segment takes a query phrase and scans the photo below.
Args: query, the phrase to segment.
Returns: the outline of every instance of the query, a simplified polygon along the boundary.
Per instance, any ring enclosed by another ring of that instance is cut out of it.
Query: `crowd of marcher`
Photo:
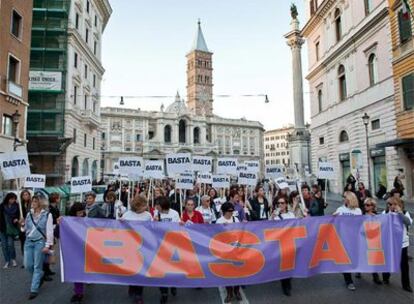
[[[302,184],[298,191],[290,191],[288,187],[279,188],[272,184],[258,184],[255,189],[234,185],[227,189],[216,190],[210,186],[198,185],[184,193],[174,187],[173,181],[163,180],[151,186],[148,182],[135,184],[131,190],[127,184],[109,184],[104,194],[104,204],[96,202],[96,195],[93,191],[86,194],[83,202],[74,202],[68,211],[69,216],[96,218],[125,221],[149,221],[172,222],[191,224],[230,224],[239,222],[275,220],[279,221],[324,215],[327,204],[321,188],[317,185]],[[32,276],[29,299],[35,299],[43,283],[51,280],[54,273],[49,266],[55,263],[55,252],[59,236],[59,224],[61,216],[58,206],[60,199],[59,194],[54,193],[49,196],[48,201],[42,196],[32,194],[27,190],[22,190],[19,195],[23,213],[21,216],[16,193],[8,193],[0,206],[0,231],[2,251],[5,262],[3,269],[17,267],[15,241],[19,238],[24,261],[23,266]],[[377,215],[377,202],[363,183],[350,178],[343,192],[343,204],[332,214],[340,216]],[[408,252],[409,241],[408,229],[412,222],[409,212],[404,210],[401,189],[396,188],[389,193],[385,213],[398,213],[404,224],[404,232],[401,257],[401,279],[402,287],[405,291],[412,292],[409,275]],[[240,291],[241,286],[226,286],[225,303],[243,300]],[[70,302],[81,302],[85,293],[85,283],[74,283],[74,292]],[[129,286],[128,294],[137,303],[143,303],[143,286]],[[160,303],[167,303],[169,295],[177,296],[177,289],[164,286],[160,288]],[[372,277],[375,284],[390,284],[390,273],[373,273]],[[292,279],[282,279],[281,286],[284,294],[290,297],[292,290]],[[352,273],[343,273],[346,286],[349,290],[356,290]]]

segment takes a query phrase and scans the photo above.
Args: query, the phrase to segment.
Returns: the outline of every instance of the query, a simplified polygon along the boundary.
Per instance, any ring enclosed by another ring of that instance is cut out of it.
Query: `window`
[[[104,140],[105,140],[106,134],[107,133],[103,132],[101,134],[101,139]]]
[[[93,150],[95,150],[95,137],[93,137]]]
[[[411,19],[409,13],[404,14],[402,8],[398,13],[398,17],[399,33],[401,45],[402,44],[406,42],[412,38],[412,32]]]
[[[369,15],[372,10],[372,0],[364,0],[365,12],[366,15]]]
[[[318,113],[322,112],[322,106],[323,94],[321,89],[319,90],[318,91]]]
[[[340,65],[338,69],[339,90],[339,94],[340,100],[341,101],[345,100],[347,96],[347,89],[346,80],[345,69],[343,65]]]
[[[84,147],[87,147],[87,135],[85,132],[84,137]]]
[[[94,45],[93,50],[94,55],[98,54],[97,53],[97,43],[98,42],[94,41]]]
[[[17,38],[21,39],[22,33],[22,16],[19,14],[14,10],[12,12],[11,29],[11,33]]]
[[[94,20],[94,26],[97,27],[98,25],[98,19],[97,15],[95,15]]]
[[[373,86],[376,82],[377,84],[377,71],[376,58],[375,54],[371,54],[369,57],[368,61],[369,77],[370,82],[370,86]]]
[[[195,129],[194,127],[193,134],[193,140],[194,144],[200,144],[200,130],[197,126]]]
[[[87,97],[89,96],[85,95],[84,98],[84,109],[87,110],[88,108],[88,101]]]
[[[342,38],[342,28],[341,15],[341,11],[338,9],[336,9],[334,15],[335,23],[336,39],[338,43]]]
[[[320,43],[319,41],[315,43],[315,49],[316,61],[319,61],[320,55],[319,53],[320,49]]]
[[[150,141],[154,136],[154,131],[149,131],[148,134]]]
[[[320,145],[324,145],[324,137],[319,137],[319,143]]]
[[[374,130],[380,129],[380,119],[374,119],[376,120],[372,120],[371,123],[371,129]]]
[[[76,139],[77,131],[74,127],[73,132],[73,143],[76,143]]]
[[[12,117],[7,115],[3,115],[2,128],[3,135],[8,136],[13,136],[13,124]]]
[[[79,27],[79,15],[80,14],[76,13],[75,20],[75,27],[78,31]]]
[[[20,65],[20,64],[19,60],[18,60],[12,56],[9,56],[8,73],[8,80],[13,82],[15,83],[19,83]]]
[[[404,110],[410,110],[414,109],[414,73],[412,73],[402,78],[402,94],[403,100]]]
[[[86,28],[85,33],[85,39],[86,43],[88,43],[89,37],[89,30],[90,29]]]
[[[78,55],[75,51],[74,56],[74,67],[77,68],[78,66]]]
[[[96,76],[94,73],[93,78],[93,86],[95,89],[96,85]]]
[[[73,100],[75,106],[77,102],[77,93],[78,89],[77,86],[74,86],[74,89]]]
[[[185,143],[186,141],[186,122],[184,120],[180,120],[179,123],[179,143]]]
[[[88,14],[90,11],[90,4],[89,0],[87,0],[86,3],[86,10]]]
[[[344,130],[343,129],[340,133],[339,141],[342,143],[343,142],[348,142],[349,140],[348,133]]]
[[[84,68],[84,76],[86,80],[88,77],[88,67],[85,63]]]
[[[164,128],[164,142],[167,143],[171,143],[171,127],[170,125],[166,125]]]
[[[141,141],[141,135],[140,134],[136,134],[136,141],[139,142]]]

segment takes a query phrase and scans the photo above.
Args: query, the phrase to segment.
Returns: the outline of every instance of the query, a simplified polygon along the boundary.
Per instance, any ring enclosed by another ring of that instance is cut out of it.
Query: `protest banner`
[[[75,194],[78,193],[82,194],[87,192],[92,191],[92,178],[89,176],[82,176],[80,177],[72,177],[71,180],[71,193]]]
[[[283,171],[284,167],[283,165],[271,165],[265,167],[265,177],[269,179],[275,179],[281,177],[285,176],[284,175]]]
[[[258,177],[256,173],[245,171],[244,173],[243,171],[238,173],[238,183],[239,185],[252,186],[256,186]]]
[[[175,186],[177,189],[186,190],[192,190],[194,186],[194,179],[193,174],[189,173],[181,173],[183,174],[179,174],[176,181]]]
[[[114,175],[119,175],[120,173],[119,166],[119,162],[114,162],[113,164],[112,171]]]
[[[219,188],[225,189],[230,187],[230,177],[226,175],[213,175],[212,178],[212,187],[216,189],[221,189]]]
[[[202,184],[212,184],[212,174],[210,173],[198,173],[198,182]]]
[[[237,176],[237,172],[238,160],[235,158],[219,158],[217,161],[217,174],[225,174],[230,175]]]
[[[141,177],[143,176],[144,166],[144,162],[142,157],[120,157],[118,161],[119,165],[119,173],[122,175],[127,175],[129,179],[133,180],[137,180]]]
[[[208,156],[203,156],[193,155],[192,160],[193,164],[192,165],[192,171],[197,172],[211,173],[212,171],[212,157]]]
[[[13,151],[15,152],[3,153],[0,154],[0,167],[4,180],[23,178],[30,176],[30,166],[27,151]]]
[[[46,175],[37,174],[33,174],[25,178],[24,182],[24,186],[25,188],[29,188],[36,189],[34,188],[41,189],[45,188],[46,180]]]
[[[164,162],[161,160],[146,160],[145,163],[144,176],[145,178],[158,179],[162,179],[165,177],[164,174]]]
[[[169,177],[174,178],[175,178],[177,174],[185,173],[191,171],[192,171],[192,165],[191,154],[189,153],[178,153],[176,154],[168,154],[166,155],[166,159],[167,173]]]
[[[236,170],[238,175],[239,172],[247,172],[248,169],[246,165],[242,164],[244,165],[238,165]]]
[[[318,169],[318,178],[323,179],[335,179],[335,171],[332,163],[326,162],[319,162]]]
[[[352,272],[371,273],[400,272],[401,247],[403,232],[403,225],[398,215],[390,214],[366,217],[362,216],[329,216],[277,221],[266,221],[220,225],[182,225],[176,223],[141,222],[129,221],[110,221],[103,219],[64,217],[60,225],[62,276],[63,282],[77,282],[122,285],[185,287],[191,288],[246,285],[263,283],[288,278],[302,278],[324,273],[348,273]]]
[[[260,171],[260,165],[259,161],[245,161],[244,164],[247,168],[247,171],[254,173],[259,173]]]

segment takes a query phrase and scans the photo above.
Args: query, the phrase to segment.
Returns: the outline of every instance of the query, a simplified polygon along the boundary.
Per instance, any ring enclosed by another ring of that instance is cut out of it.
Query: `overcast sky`
[[[229,98],[214,98],[214,113],[223,117],[234,118],[246,117],[247,119],[260,121],[266,129],[273,129],[293,122],[292,78],[291,67],[291,53],[283,35],[290,31],[290,1],[282,0],[212,0],[208,1],[190,0],[110,0],[113,12],[103,36],[103,64],[106,70],[102,84],[102,96],[174,96],[177,90],[186,99],[186,55],[190,49],[197,29],[197,19],[201,19],[203,33],[209,50],[213,52],[213,71],[214,94],[233,95]],[[167,105],[174,101],[174,97],[161,99],[125,98],[126,107],[148,110],[159,110],[161,104]],[[119,98],[102,97],[102,106],[119,106]],[[270,103],[265,105],[263,97],[239,97],[245,94],[268,94]],[[305,24],[302,1],[297,1],[301,26]],[[309,122],[309,94],[305,92],[305,117]],[[307,55],[305,47],[302,53],[304,76],[307,70]],[[305,91],[309,90],[305,81]]]

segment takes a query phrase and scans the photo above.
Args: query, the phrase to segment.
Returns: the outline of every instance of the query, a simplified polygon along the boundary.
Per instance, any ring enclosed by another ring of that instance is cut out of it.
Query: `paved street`
[[[375,286],[369,274],[363,275],[363,279],[354,279],[357,288],[355,292],[348,291],[345,287],[342,276],[338,274],[330,274],[328,275],[321,275],[305,279],[293,279],[293,292],[290,298],[283,296],[279,282],[251,286],[247,286],[243,291],[245,300],[243,303],[319,303],[379,303],[383,304],[390,303],[414,303],[414,295],[401,290],[400,275],[392,275],[390,286]],[[11,304],[26,303],[29,289],[29,275],[21,268],[0,270],[0,304]],[[127,295],[127,286],[88,285],[86,289],[85,303],[132,303]],[[179,289],[177,297],[170,296],[170,303],[222,303],[225,295],[225,289],[209,288],[200,290],[192,289]],[[72,292],[72,284],[61,284],[58,273],[52,282],[45,282],[37,299],[33,300],[32,304],[55,303],[69,303]],[[157,288],[146,288],[144,292],[144,299],[146,303],[159,303],[159,292]],[[332,212],[340,203],[331,200],[327,213]],[[414,279],[414,264],[412,259],[410,262],[411,278]],[[410,245],[409,255],[414,257],[414,246]],[[411,244],[414,244],[414,236],[411,230]],[[17,262],[21,263],[20,255]],[[54,269],[58,272],[57,265]]]

